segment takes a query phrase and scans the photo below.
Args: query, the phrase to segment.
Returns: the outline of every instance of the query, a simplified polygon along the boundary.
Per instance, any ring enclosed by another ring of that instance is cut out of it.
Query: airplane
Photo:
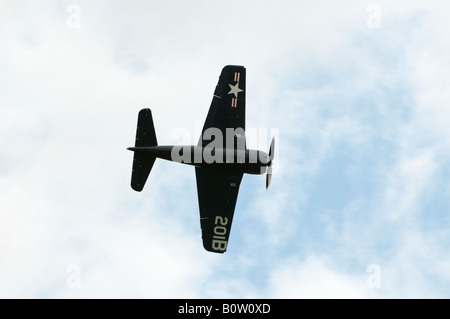
[[[246,70],[244,66],[227,65],[222,69],[204,125],[197,145],[158,145],[151,110],[147,108],[141,110],[138,116],[135,146],[126,149],[134,152],[131,182],[132,189],[138,192],[142,191],[155,161],[158,158],[189,165],[195,167],[203,246],[207,251],[217,253],[224,253],[227,249],[229,237],[239,189],[244,173],[251,174],[266,174],[266,190],[269,186],[271,181],[275,139],[272,138],[268,154],[262,151],[247,149],[245,139],[245,110]]]

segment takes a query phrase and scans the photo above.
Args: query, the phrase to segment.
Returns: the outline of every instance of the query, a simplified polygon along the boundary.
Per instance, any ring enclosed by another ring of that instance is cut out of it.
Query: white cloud
[[[271,274],[269,288],[271,298],[286,298],[290,299],[307,298],[336,298],[340,299],[349,298],[373,298],[381,296],[376,292],[380,289],[368,287],[366,282],[371,273],[367,273],[364,267],[359,274],[349,274],[343,271],[338,270],[329,265],[327,258],[323,258],[316,256],[311,256],[302,261],[295,259],[284,261],[283,264],[275,268]]]
[[[405,157],[402,153],[402,158],[387,172],[385,189],[381,199],[381,205],[379,213],[383,215],[384,219],[397,221],[400,220],[411,220],[418,212],[416,211],[422,207],[421,201],[425,196],[433,191],[433,182],[437,179],[436,175],[437,165],[434,158],[434,154],[429,150],[415,150],[416,152],[409,152]]]

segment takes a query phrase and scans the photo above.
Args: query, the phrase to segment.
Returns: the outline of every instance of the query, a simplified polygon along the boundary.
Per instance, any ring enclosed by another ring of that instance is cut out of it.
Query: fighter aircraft
[[[195,166],[203,246],[208,252],[223,253],[227,250],[229,236],[240,184],[244,173],[251,174],[263,174],[267,172],[266,181],[266,188],[268,188],[271,180],[272,170],[272,161],[274,157],[274,139],[272,138],[268,154],[262,151],[247,149],[245,139],[245,105],[246,83],[246,69],[242,66],[229,65],[224,67],[220,75],[199,141],[197,145],[174,145],[158,146],[151,110],[147,108],[140,111],[138,116],[135,146],[127,149],[134,152],[131,186],[135,191],[142,191],[156,158],[172,161]]]

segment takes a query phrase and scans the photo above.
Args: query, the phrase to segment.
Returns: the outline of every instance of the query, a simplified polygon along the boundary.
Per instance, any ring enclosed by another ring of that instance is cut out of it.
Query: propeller
[[[267,190],[269,186],[271,181],[272,173],[272,161],[274,157],[275,138],[272,138],[269,151],[269,159],[266,177],[266,188]]]

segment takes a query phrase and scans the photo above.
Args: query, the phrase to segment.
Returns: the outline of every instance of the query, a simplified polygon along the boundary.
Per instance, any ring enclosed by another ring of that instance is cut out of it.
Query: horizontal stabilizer
[[[157,144],[156,134],[153,122],[152,114],[150,109],[146,108],[147,109],[143,109],[139,112],[138,119],[135,146],[136,147],[156,146]]]
[[[157,158],[153,155],[135,150],[134,151],[133,167],[132,171],[131,184],[132,189],[139,192],[143,189],[150,172],[156,159]],[[138,119],[136,136],[135,147],[157,146],[157,142],[155,130],[153,122],[151,110],[147,108],[148,109],[143,109],[139,112]]]

